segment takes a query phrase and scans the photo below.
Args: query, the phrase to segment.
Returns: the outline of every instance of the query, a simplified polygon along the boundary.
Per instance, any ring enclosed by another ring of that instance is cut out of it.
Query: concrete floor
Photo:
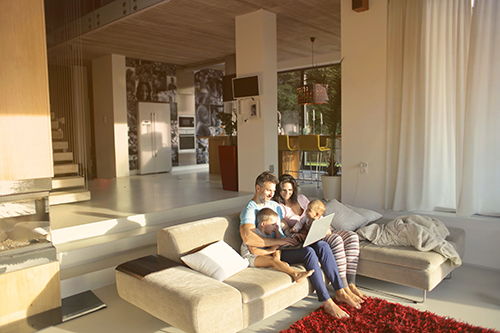
[[[473,266],[462,266],[453,272],[453,278],[444,281],[428,294],[426,302],[422,304],[412,304],[403,301],[399,301],[402,305],[412,306],[422,311],[426,310],[444,316],[448,316],[471,324],[500,330],[500,272]],[[93,332],[150,333],[166,332],[173,333],[178,333],[182,331],[163,322],[121,299],[116,293],[115,284],[94,291],[99,298],[107,304],[107,308],[53,327],[47,328],[39,332],[48,333],[89,333]],[[243,333],[260,332],[277,332],[288,327],[294,322],[320,306],[314,294],[304,299],[268,318],[241,331]],[[395,292],[408,297],[418,298],[421,294],[416,290],[367,278],[359,277],[358,284],[391,292]],[[367,291],[367,295],[384,298],[394,302],[398,300]]]

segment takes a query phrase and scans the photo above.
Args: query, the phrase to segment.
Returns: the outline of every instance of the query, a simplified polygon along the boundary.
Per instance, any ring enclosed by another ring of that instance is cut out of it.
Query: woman
[[[351,298],[361,304],[366,297],[355,285],[355,280],[359,255],[359,239],[356,233],[349,231],[335,230],[329,235],[323,238],[330,246],[335,257],[341,278],[345,286],[347,286],[346,291]],[[309,200],[306,196],[298,193],[298,186],[294,177],[288,174],[284,174],[279,177],[279,180],[273,200],[277,201],[282,206],[284,213],[283,221],[287,224],[289,230],[304,216]]]

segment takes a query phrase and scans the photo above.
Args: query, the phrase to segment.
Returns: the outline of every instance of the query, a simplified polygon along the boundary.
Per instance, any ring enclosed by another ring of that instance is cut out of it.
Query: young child
[[[293,237],[299,240],[304,241],[307,234],[313,222],[323,216],[325,212],[326,208],[324,203],[320,200],[313,200],[308,203],[305,215],[301,219],[301,220],[294,225],[291,230]],[[327,230],[327,236],[331,234],[331,230]]]
[[[278,250],[278,246],[273,246],[265,248],[260,248],[246,245],[245,243],[242,243],[241,250],[241,256],[249,260],[250,266],[257,267],[271,267],[290,275],[294,282],[299,282],[313,274],[314,270],[306,271],[298,271],[292,268],[288,263],[281,261],[280,254],[282,253]],[[256,215],[258,227],[253,231],[262,237],[269,238],[281,238],[282,236],[279,232],[278,222],[279,223],[278,214],[270,208],[263,208]]]

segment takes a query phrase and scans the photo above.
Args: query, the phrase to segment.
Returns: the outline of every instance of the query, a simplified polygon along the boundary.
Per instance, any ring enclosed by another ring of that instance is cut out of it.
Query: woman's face
[[[280,196],[286,201],[288,201],[291,197],[293,194],[293,187],[291,183],[287,182],[282,185],[280,192]]]

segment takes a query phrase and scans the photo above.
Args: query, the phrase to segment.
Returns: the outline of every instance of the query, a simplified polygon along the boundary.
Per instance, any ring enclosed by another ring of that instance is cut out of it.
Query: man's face
[[[262,186],[258,185],[256,185],[256,192],[258,196],[261,201],[270,201],[274,195],[276,186],[277,185],[271,182],[265,182]]]

